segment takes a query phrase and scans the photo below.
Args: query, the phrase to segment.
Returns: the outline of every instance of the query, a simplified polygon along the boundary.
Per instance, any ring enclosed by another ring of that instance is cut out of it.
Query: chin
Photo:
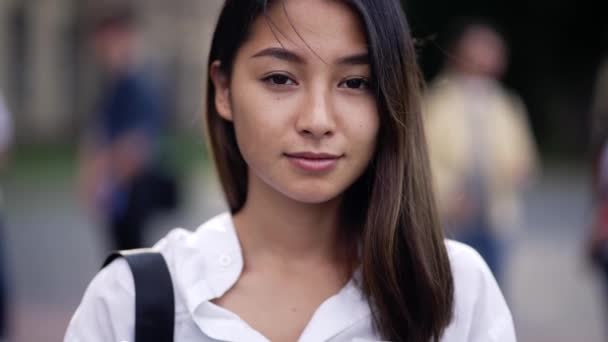
[[[329,196],[322,194],[304,194],[306,195],[290,196],[293,200],[303,203],[308,204],[320,204],[325,203],[335,198],[337,196]]]
[[[284,195],[295,201],[308,204],[321,204],[330,201],[334,199],[340,195],[340,191],[336,189],[325,188],[321,186],[310,185],[308,186],[303,186],[298,188],[294,188],[286,189],[286,191],[281,191]]]

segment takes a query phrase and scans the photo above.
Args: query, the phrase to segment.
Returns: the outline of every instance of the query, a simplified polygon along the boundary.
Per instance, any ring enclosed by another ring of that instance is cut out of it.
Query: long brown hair
[[[423,342],[438,341],[452,318],[454,289],[451,269],[433,197],[428,157],[420,106],[422,82],[408,25],[398,0],[345,0],[360,17],[367,35],[380,122],[376,152],[365,173],[348,190],[342,208],[343,222],[349,222],[350,233],[359,242],[362,277],[361,287],[372,309],[376,329],[383,338],[394,341]],[[220,179],[231,211],[236,214],[243,206],[247,196],[247,165],[238,148],[232,123],[221,118],[214,105],[215,90],[209,78],[208,82],[206,120],[208,137]],[[264,0],[227,0],[220,15],[213,38],[209,59],[209,68],[215,60],[221,61],[222,72],[230,78],[234,60],[239,48],[249,37],[251,24],[276,1]]]

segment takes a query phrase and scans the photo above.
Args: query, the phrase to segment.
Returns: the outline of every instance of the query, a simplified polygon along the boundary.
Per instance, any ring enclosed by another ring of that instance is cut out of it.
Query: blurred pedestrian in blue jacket
[[[91,34],[93,48],[104,77],[104,84],[98,110],[93,119],[93,124],[82,150],[81,177],[81,189],[84,196],[109,227],[113,242],[113,248],[126,249],[141,247],[143,231],[152,214],[159,209],[174,208],[176,200],[175,180],[166,169],[160,168],[159,153],[159,142],[166,123],[166,114],[163,93],[150,76],[137,62],[136,49],[135,15],[131,8],[112,8],[98,18]]]

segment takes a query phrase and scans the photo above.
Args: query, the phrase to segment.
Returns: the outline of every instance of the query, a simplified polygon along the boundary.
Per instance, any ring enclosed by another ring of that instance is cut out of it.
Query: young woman
[[[511,315],[492,275],[478,254],[464,245],[443,239],[433,199],[420,108],[420,79],[409,29],[397,0],[227,0],[219,18],[210,52],[207,103],[207,128],[219,175],[230,209],[191,232],[176,229],[155,246],[168,262],[175,292],[175,341],[358,341],[381,340],[417,342],[436,341],[515,341]],[[118,259],[100,272],[91,283],[67,331],[66,341],[134,341],[134,283],[126,262]]]

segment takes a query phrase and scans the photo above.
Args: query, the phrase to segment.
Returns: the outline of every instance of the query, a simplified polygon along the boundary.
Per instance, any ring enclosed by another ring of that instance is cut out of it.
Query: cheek
[[[263,162],[268,159],[275,157],[283,152],[279,144],[283,139],[285,134],[288,130],[288,116],[286,112],[286,106],[276,99],[261,95],[257,92],[245,87],[235,87],[232,91],[231,104],[233,115],[233,122],[239,148],[248,164],[259,162]]]
[[[375,143],[376,139],[378,133],[379,125],[378,113],[374,110],[369,116],[360,121],[357,128],[358,132],[357,132],[361,139],[369,143]]]
[[[233,122],[238,146],[247,164],[254,163],[259,159],[263,159],[265,155],[269,154],[269,147],[266,140],[267,136],[271,134],[272,130],[264,121],[262,116],[257,113],[248,112],[243,110],[245,108],[240,108],[233,112]]]
[[[362,153],[371,153],[375,148],[376,141],[379,128],[379,114],[378,114],[375,101],[362,101],[357,104],[349,106],[350,111],[344,112],[349,116],[344,119],[345,125],[347,127],[348,137],[353,147],[355,147]]]

